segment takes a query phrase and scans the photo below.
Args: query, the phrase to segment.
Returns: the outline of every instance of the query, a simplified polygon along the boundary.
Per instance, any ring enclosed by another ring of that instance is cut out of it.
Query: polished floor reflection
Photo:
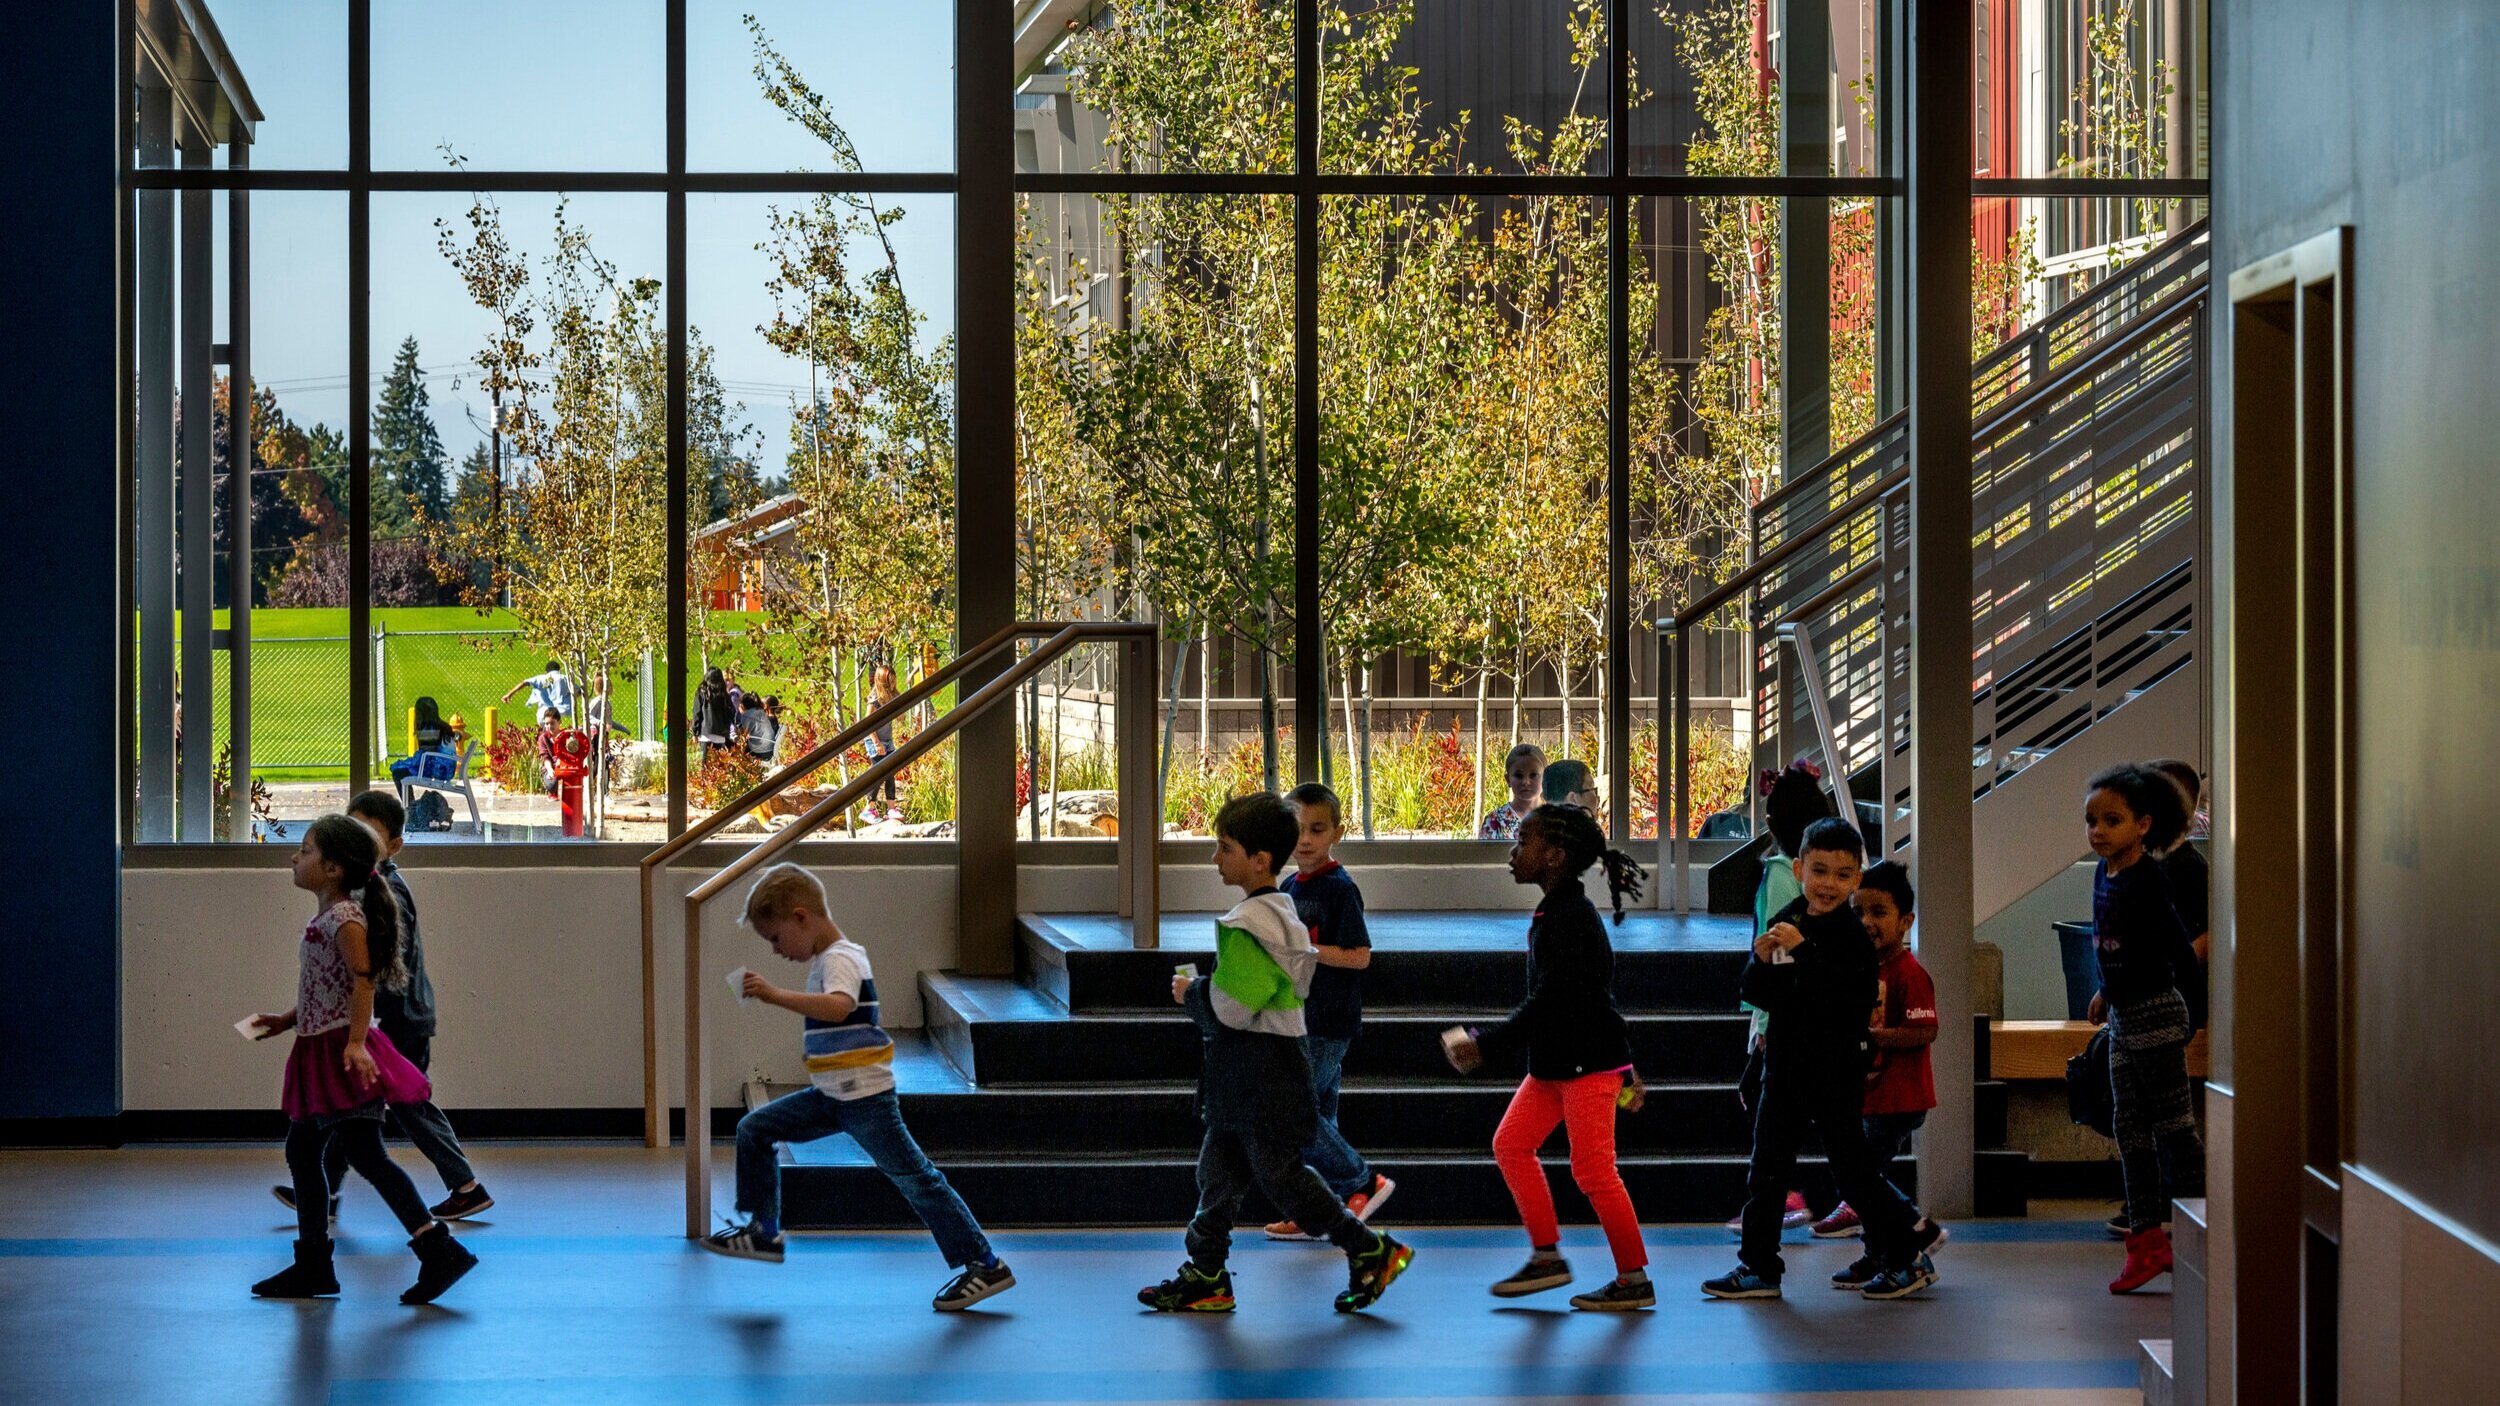
[[[1930,1297],[1883,1306],[1819,1287],[1855,1243],[1797,1246],[1789,1299],[1776,1303],[1708,1303],[1690,1286],[1733,1262],[1719,1227],[1654,1226],[1648,1237],[1663,1292],[1657,1312],[1619,1317],[1568,1313],[1561,1298],[1497,1302],[1482,1287],[1514,1266],[1522,1247],[1511,1229],[1417,1229],[1418,1264],[1371,1314],[1332,1313],[1342,1262],[1328,1249],[1244,1240],[1234,1263],[1242,1307],[1235,1316],[1174,1320],[1143,1313],[1130,1296],[1179,1260],[1178,1229],[1000,1233],[1020,1286],[967,1315],[938,1315],[926,1307],[947,1272],[924,1235],[891,1233],[798,1236],[782,1267],[711,1258],[674,1236],[682,1205],[676,1156],[614,1145],[482,1144],[476,1159],[499,1204],[464,1235],[486,1262],[436,1308],[412,1311],[394,1302],[414,1264],[369,1187],[351,1186],[340,1231],[341,1298],[307,1305],[253,1301],[246,1286],[285,1261],[291,1224],[266,1190],[282,1172],[275,1146],[0,1154],[0,1400],[54,1403],[645,1403],[699,1401],[779,1403],[1348,1400],[1903,1403],[2135,1406],[2136,1339],[2168,1336],[2168,1296],[2114,1299],[2102,1290],[2116,1253],[2094,1221],[2038,1219],[1960,1225]],[[1565,1246],[1592,1279],[1605,1256],[1594,1228],[1573,1228]]]

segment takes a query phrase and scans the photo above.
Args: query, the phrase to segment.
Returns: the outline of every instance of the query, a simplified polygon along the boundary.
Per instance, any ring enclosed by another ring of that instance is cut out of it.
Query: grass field
[[[252,611],[252,773],[271,781],[334,781],[346,777],[350,743],[349,686],[351,668],[373,669],[373,644],[351,651],[345,609],[259,609]],[[502,723],[527,722],[527,693],[502,701],[506,689],[543,669],[547,654],[526,642],[509,612],[444,607],[376,609],[372,620],[381,637],[381,712],[389,734],[379,744],[389,758],[406,754],[409,710],[418,696],[432,696],[445,714],[461,713],[472,733],[483,737],[488,709],[495,708]],[[617,721],[635,736],[644,736],[637,663],[621,660],[613,675]],[[743,682],[777,692],[788,683],[738,667],[754,658],[751,645],[734,638],[712,651],[712,661],[730,667]],[[226,654],[216,655],[215,712],[220,747],[228,738],[229,685]],[[715,631],[744,632],[754,617],[713,614]],[[654,704],[664,703],[663,682],[654,680]],[[576,680],[577,691],[586,702],[589,681]],[[226,628],[228,612],[218,611],[215,625]],[[689,691],[700,673],[690,664]]]

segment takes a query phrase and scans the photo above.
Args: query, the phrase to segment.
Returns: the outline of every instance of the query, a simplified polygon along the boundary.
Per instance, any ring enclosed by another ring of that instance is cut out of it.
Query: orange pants
[[[1567,1080],[1523,1079],[1492,1141],[1494,1157],[1534,1246],[1557,1244],[1559,1234],[1553,1200],[1537,1151],[1558,1124],[1566,1125],[1574,1182],[1593,1206],[1604,1229],[1619,1273],[1645,1267],[1647,1261],[1637,1216],[1615,1163],[1616,1096],[1623,1084],[1619,1072],[1601,1072]]]

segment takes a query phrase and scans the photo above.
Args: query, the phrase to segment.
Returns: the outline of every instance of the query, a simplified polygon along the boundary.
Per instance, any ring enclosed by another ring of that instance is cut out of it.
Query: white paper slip
[[[1186,980],[1194,980],[1198,975],[1198,969],[1195,963],[1182,963],[1174,966],[1174,975],[1178,978]]]
[[[751,1001],[744,993],[744,982],[749,970],[743,966],[731,969],[726,976],[726,981],[731,993],[742,1001]]]
[[[264,1036],[256,1014],[244,1017],[235,1022],[233,1028],[248,1041],[257,1041]]]
[[[1445,1054],[1453,1053],[1458,1045],[1469,1038],[1468,1032],[1464,1026],[1454,1026],[1442,1032],[1440,1038]]]

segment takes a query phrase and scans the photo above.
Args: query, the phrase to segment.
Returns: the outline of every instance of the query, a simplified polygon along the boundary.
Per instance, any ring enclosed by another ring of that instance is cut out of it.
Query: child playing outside
[[[930,1229],[949,1265],[961,1271],[932,1301],[938,1311],[959,1311],[1015,1285],[1014,1278],[943,1173],[930,1162],[903,1123],[892,1072],[893,1041],[878,1023],[878,996],[867,953],[828,918],[826,891],[815,877],[792,863],[767,868],[748,892],[742,919],[785,960],[808,964],[803,990],[784,989],[751,971],[744,974],[742,995],[804,1017],[803,1050],[812,1086],[751,1111],[737,1124],[735,1208],[748,1219],[713,1233],[704,1247],[728,1256],[780,1263],[784,1258],[777,1143],[807,1141],[847,1131]]]
[[[1558,1124],[1566,1125],[1574,1180],[1598,1214],[1618,1273],[1606,1285],[1572,1297],[1573,1308],[1606,1311],[1645,1309],[1656,1304],[1638,1220],[1615,1161],[1615,1119],[1619,1108],[1638,1110],[1646,1095],[1633,1069],[1628,1027],[1612,1001],[1612,947],[1580,876],[1602,861],[1616,919],[1621,922],[1623,896],[1639,894],[1644,871],[1626,855],[1606,847],[1593,815],[1576,807],[1548,804],[1533,811],[1522,825],[1508,863],[1514,882],[1537,886],[1543,894],[1528,931],[1528,995],[1498,1027],[1446,1037],[1449,1062],[1468,1073],[1488,1059],[1525,1049],[1528,1069],[1493,1139],[1493,1154],[1531,1241],[1531,1256],[1521,1269],[1490,1287],[1496,1296],[1516,1297],[1560,1286],[1570,1281],[1547,1177],[1536,1153]]]
[[[1768,1013],[1765,1074],[1756,1113],[1739,1267],[1700,1286],[1711,1297],[1729,1299],[1780,1298],[1783,1265],[1778,1246],[1786,1193],[1807,1128],[1819,1128],[1834,1181],[1862,1222],[1867,1252],[1858,1265],[1832,1278],[1836,1288],[1856,1288],[1869,1299],[1896,1299],[1916,1293],[1936,1279],[1928,1254],[1947,1237],[1876,1170],[1861,1121],[1869,1045],[1868,1022],[1877,994],[1877,955],[1849,901],[1859,885],[1865,847],[1854,825],[1832,817],[1809,826],[1792,866],[1803,891],[1756,941],[1740,985],[1746,1001]]]
[[[1765,852],[1753,905],[1755,939],[1767,932],[1778,914],[1801,894],[1793,863],[1809,825],[1832,814],[1820,788],[1819,775],[1810,764],[1798,760],[1774,777],[1766,775],[1763,808],[1772,846]],[[1739,1002],[1749,1019],[1747,1062],[1738,1084],[1739,1105],[1749,1114],[1757,1109],[1764,1071],[1767,1015],[1755,1006]],[[1792,1229],[1814,1219],[1801,1190],[1789,1188],[1783,1208],[1783,1227]],[[1741,1210],[1726,1223],[1728,1231],[1741,1235],[1744,1217]]]
[[[385,1103],[420,1103],[431,1096],[429,1082],[372,1023],[375,986],[397,987],[406,980],[397,900],[379,870],[383,857],[373,831],[360,822],[335,813],[313,820],[290,863],[294,886],[315,895],[316,913],[299,943],[298,1001],[289,1011],[249,1018],[260,1039],[291,1028],[297,1032],[285,1069],[281,1105],[291,1122],[285,1146],[299,1228],[293,1265],[252,1286],[262,1297],[301,1298],[338,1293],[328,1221],[331,1190],[324,1167],[325,1145],[340,1144],[345,1161],[374,1185],[408,1232],[420,1265],[417,1281],[400,1296],[402,1304],[430,1304],[478,1262],[427,1209],[410,1179],[382,1149],[381,1124]]]
[[[1367,1223],[1395,1190],[1396,1182],[1374,1171],[1337,1128],[1343,1062],[1362,1025],[1361,974],[1371,963],[1372,954],[1360,890],[1331,852],[1346,833],[1339,796],[1323,783],[1308,783],[1288,794],[1298,813],[1299,839],[1292,855],[1295,871],[1283,877],[1279,889],[1291,899],[1315,946],[1316,963],[1304,1009],[1318,1123],[1318,1138],[1305,1150],[1305,1159],[1357,1220]],[[1270,1239],[1319,1242],[1289,1219],[1267,1225]]]
[[[2188,1006],[2177,985],[2196,960],[2155,853],[2176,842],[2187,824],[2182,794],[2169,779],[2145,766],[2123,765],[2101,772],[2088,783],[2085,813],[2089,846],[2099,858],[2094,877],[2094,937],[2103,983],[2090,1004],[2090,1019],[2109,1023],[2113,1121],[2125,1191],[2126,1261],[2110,1292],[2130,1292],[2172,1268],[2172,1250],[2164,1225],[2171,1199],[2203,1193],[2203,1157],[2186,1070],[2185,1049],[2192,1033]]]
[[[1302,1159],[1318,1133],[1304,1006],[1316,964],[1313,946],[1292,901],[1274,882],[1297,848],[1299,825],[1295,808],[1272,792],[1236,797],[1215,816],[1215,865],[1224,882],[1244,896],[1217,924],[1216,969],[1200,978],[1176,971],[1171,991],[1200,1027],[1204,1042],[1197,1105],[1206,1130],[1197,1166],[1198,1206],[1185,1234],[1188,1259],[1172,1279],[1138,1290],[1139,1302],[1162,1312],[1227,1312],[1235,1306],[1227,1264],[1232,1226],[1246,1193],[1255,1184],[1285,1217],[1343,1249],[1349,1262],[1349,1286],[1333,1300],[1338,1312],[1354,1312],[1372,1305],[1412,1262],[1413,1250],[1356,1219]]]
[[[899,820],[903,818],[896,778],[889,776],[880,786],[872,788],[866,813],[872,822],[881,818]],[[891,665],[879,664],[872,670],[870,708],[874,710],[892,704],[900,695],[896,675]],[[887,718],[873,731],[867,750],[872,763],[893,753],[897,746],[892,718]]]
[[[429,1070],[431,1041],[437,1031],[433,989],[426,972],[416,907],[409,886],[394,860],[404,843],[405,810],[391,791],[369,790],[351,800],[347,814],[372,829],[381,849],[380,873],[399,905],[404,985],[375,989],[374,1020],[393,1047],[421,1073]],[[429,1096],[388,1106],[388,1117],[437,1171],[450,1195],[429,1209],[433,1217],[446,1222],[467,1219],[493,1206],[493,1198],[475,1177],[450,1122]],[[346,1141],[333,1137],[323,1151],[323,1166],[329,1193],[327,1216],[335,1222],[348,1165]],[[292,1210],[296,1206],[294,1186],[282,1183],[272,1189],[277,1199]]]
[[[1852,903],[1878,958],[1878,993],[1869,1032],[1874,1062],[1866,1077],[1861,1124],[1877,1175],[1888,1177],[1892,1162],[1909,1148],[1910,1138],[1936,1104],[1930,1050],[1939,1030],[1933,982],[1906,944],[1914,920],[1915,896],[1907,868],[1886,860],[1866,869]],[[1813,1224],[1812,1233],[1819,1238],[1839,1238],[1861,1233],[1859,1215],[1844,1200],[1827,1216]],[[1869,1262],[1852,1267],[1857,1278],[1870,1278],[1882,1267]]]
[[[1512,748],[1505,760],[1505,779],[1511,791],[1511,800],[1487,813],[1480,824],[1478,839],[1514,840],[1523,819],[1539,805],[1543,773],[1547,765],[1547,756],[1539,746],[1523,742]]]

